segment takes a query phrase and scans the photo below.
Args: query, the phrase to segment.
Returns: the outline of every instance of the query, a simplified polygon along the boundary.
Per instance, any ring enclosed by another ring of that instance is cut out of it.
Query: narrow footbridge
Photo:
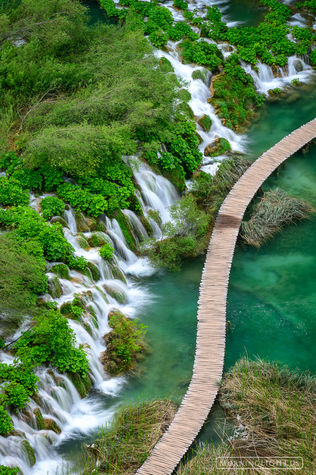
[[[171,425],[154,448],[151,454],[137,472],[138,475],[170,475],[178,464],[198,434],[209,413],[217,394],[223,370],[225,348],[226,302],[229,278],[232,261],[239,229],[245,210],[259,188],[274,170],[288,158],[309,142],[316,137],[316,118],[292,132],[258,158],[242,176],[227,196],[219,211],[208,250],[202,276],[198,306],[197,320],[198,320],[195,358],[191,382]]]

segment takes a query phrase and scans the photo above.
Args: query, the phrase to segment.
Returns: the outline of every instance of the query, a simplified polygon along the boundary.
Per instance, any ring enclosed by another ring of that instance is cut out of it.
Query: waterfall
[[[59,278],[63,295],[54,299],[59,306],[72,300],[76,294],[84,295],[88,305],[93,309],[98,325],[93,324],[90,318],[84,316],[81,322],[69,319],[69,325],[75,333],[77,344],[82,344],[87,354],[94,391],[83,400],[69,377],[51,368],[38,368],[36,372],[40,379],[38,393],[19,414],[12,414],[15,431],[13,435],[6,437],[0,436],[0,463],[10,466],[18,466],[24,475],[56,474],[67,465],[57,450],[59,444],[81,434],[86,435],[112,418],[117,405],[116,398],[126,381],[126,377],[111,377],[106,374],[100,360],[100,355],[106,349],[104,335],[109,332],[108,313],[115,308],[132,318],[139,314],[144,305],[148,305],[152,298],[145,287],[134,278],[153,274],[155,270],[147,258],[137,256],[128,246],[121,228],[117,220],[103,217],[105,232],[97,233],[114,247],[115,255],[111,264],[103,260],[99,253],[99,248],[81,248],[74,210],[70,207],[63,213],[68,226],[64,228],[64,235],[73,247],[77,256],[83,256],[97,267],[101,278],[95,283],[91,278],[76,271],[70,271],[70,280]],[[173,185],[165,178],[154,173],[147,164],[131,156],[128,160],[132,168],[139,187],[138,197],[143,210],[144,216],[152,227],[154,237],[160,238],[162,234],[159,222],[153,219],[150,212],[159,212],[161,223],[166,222],[170,219],[168,208],[179,199],[179,195]],[[123,214],[128,222],[137,244],[148,238],[148,233],[138,216],[130,210],[123,210]],[[61,431],[59,435],[50,428],[38,430],[35,415],[38,408],[46,420],[57,425]],[[34,450],[36,462],[32,467],[22,442],[27,441]],[[31,205],[35,210],[40,211],[40,198],[31,197]],[[2,361],[10,364],[14,358],[6,353],[2,353]],[[91,231],[80,233],[87,240],[92,236]],[[111,269],[113,265],[117,266],[123,280]],[[55,274],[48,272],[48,277],[52,278]],[[47,294],[48,301],[53,299]],[[50,263],[49,270],[54,265]]]

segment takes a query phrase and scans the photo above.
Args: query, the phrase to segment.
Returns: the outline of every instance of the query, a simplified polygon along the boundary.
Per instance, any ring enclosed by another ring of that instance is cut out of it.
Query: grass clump
[[[100,249],[99,252],[102,258],[106,260],[109,260],[113,258],[115,250],[114,249],[109,243],[105,243]]]
[[[102,429],[97,438],[92,445],[86,447],[84,468],[82,473],[85,475],[92,473],[96,475],[103,474],[113,475],[118,474],[133,475],[146,459],[154,446],[158,441],[163,433],[167,428],[173,418],[176,408],[175,404],[167,400],[155,400],[157,401],[147,402],[135,407],[133,406],[121,409],[115,416],[113,421],[110,426]]]
[[[194,457],[187,462],[182,463],[177,472],[178,475],[216,475],[223,470],[218,469],[218,458],[229,457],[236,457],[230,466],[229,473],[239,475],[246,473],[236,458],[242,457],[249,468],[245,471],[251,475],[262,473],[274,473],[278,475],[285,473],[294,475],[298,473],[298,469],[276,469],[272,472],[256,468],[257,457],[302,457],[304,466],[301,472],[309,475],[313,473],[313,461],[315,457],[315,446],[316,408],[315,401],[316,379],[307,373],[292,372],[287,367],[281,367],[276,363],[269,363],[261,360],[253,361],[246,359],[241,359],[226,375],[221,385],[220,394],[220,403],[226,412],[226,417],[235,423],[237,428],[242,424],[244,428],[242,436],[235,435],[222,441],[219,445],[208,444],[198,448]]]
[[[292,197],[282,190],[278,188],[265,192],[260,201],[255,205],[251,216],[248,221],[243,221],[241,227],[240,236],[244,242],[255,247],[260,247],[265,242],[272,237],[285,226],[307,218],[314,210],[309,204],[299,199]]]
[[[136,321],[131,320],[118,310],[114,310],[109,315],[109,324],[112,329],[111,332],[105,335],[105,341],[107,346],[105,352],[102,354],[101,359],[107,372],[114,375],[129,371],[134,369],[138,361],[142,358],[146,348],[144,340],[145,330],[145,326]]]

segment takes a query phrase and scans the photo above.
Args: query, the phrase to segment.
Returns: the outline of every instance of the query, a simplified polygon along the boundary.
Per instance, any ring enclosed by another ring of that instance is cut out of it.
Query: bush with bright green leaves
[[[19,469],[17,468],[12,468],[2,465],[0,465],[0,475],[18,475]]]
[[[66,263],[71,267],[83,271],[86,267],[86,262],[84,258],[74,256],[74,249],[64,236],[62,226],[60,223],[49,224],[33,209],[26,207],[13,207],[6,210],[0,210],[0,225],[10,229],[15,229],[15,234],[18,241],[27,247],[29,253],[37,253],[43,256],[49,261],[60,261]]]
[[[187,10],[188,6],[188,2],[187,2],[184,0],[174,0],[173,5],[174,3],[174,7],[184,10]]]
[[[184,40],[180,46],[183,51],[183,57],[186,62],[192,62],[196,64],[208,67],[212,71],[216,71],[223,63],[223,56],[215,44],[211,44],[204,41],[194,42],[188,40]]]
[[[32,329],[25,331],[13,347],[16,355],[25,365],[37,366],[44,364],[51,364],[57,368],[60,372],[67,372],[78,373],[85,378],[89,372],[88,361],[85,352],[81,347],[75,348],[75,336],[73,331],[69,326],[67,319],[57,310],[52,309],[35,318]]]
[[[25,205],[29,203],[29,193],[26,191],[24,191],[17,180],[11,178],[1,177],[0,180],[0,204],[3,206],[10,206]]]
[[[48,196],[41,200],[41,208],[43,217],[47,220],[48,219],[52,218],[53,216],[62,215],[65,209],[65,205],[62,200],[54,196]]]
[[[99,251],[102,258],[106,260],[108,260],[112,259],[115,251],[113,247],[108,243],[106,243],[101,247]]]

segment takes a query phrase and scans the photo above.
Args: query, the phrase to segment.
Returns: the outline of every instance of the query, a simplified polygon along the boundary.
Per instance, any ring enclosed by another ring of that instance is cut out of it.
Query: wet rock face
[[[59,279],[56,277],[54,277],[49,280],[48,288],[48,292],[51,296],[53,298],[57,298],[61,297],[62,293],[62,288]]]

